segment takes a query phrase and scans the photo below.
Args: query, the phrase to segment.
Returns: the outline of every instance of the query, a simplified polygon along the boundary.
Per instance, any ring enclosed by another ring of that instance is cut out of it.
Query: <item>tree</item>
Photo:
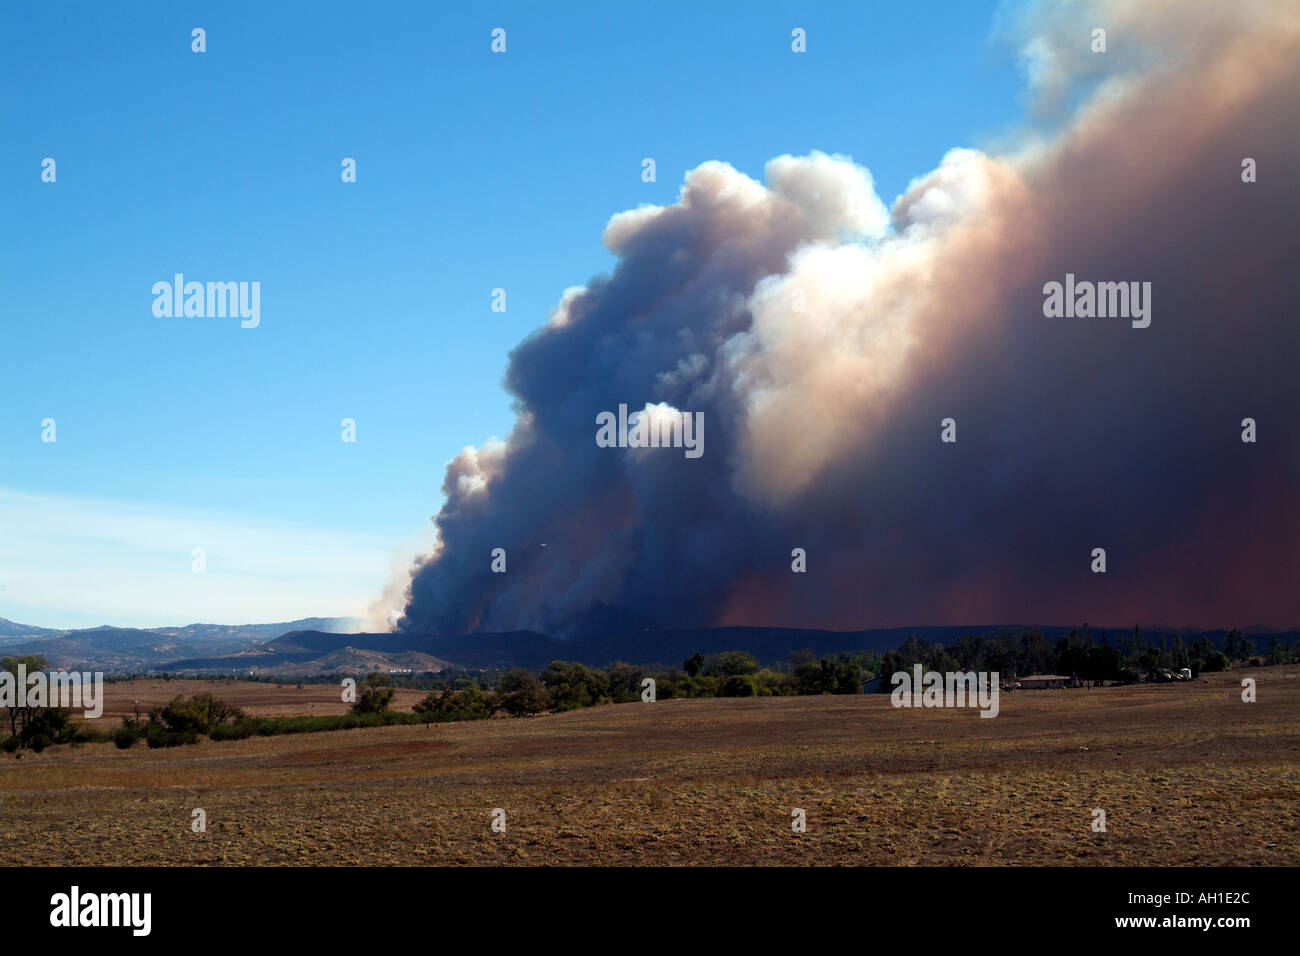
[[[1059,641],[1057,647],[1056,673],[1068,676],[1081,675],[1086,666],[1086,657],[1088,645],[1084,637],[1072,629],[1068,634]]]
[[[683,662],[683,669],[689,677],[694,678],[700,674],[705,665],[705,658],[703,654],[697,651]]]
[[[606,693],[614,702],[629,702],[639,700],[642,690],[642,681],[647,675],[646,669],[615,660],[606,670]]]
[[[40,655],[24,655],[22,656],[6,656],[0,659],[0,670],[10,675],[15,687],[15,698],[13,706],[7,707],[11,735],[19,736],[23,728],[38,709],[29,705],[18,707],[18,693],[25,689],[18,687],[20,668],[24,669],[27,675],[44,670],[48,667],[46,659]]]
[[[1119,681],[1122,668],[1122,660],[1117,649],[1094,645],[1085,652],[1078,672],[1080,677],[1093,683],[1100,681]]]
[[[1205,657],[1203,664],[1200,670],[1207,672],[1212,672],[1227,671],[1230,667],[1230,663],[1225,655],[1221,652],[1212,648]]]
[[[516,668],[502,675],[497,687],[497,694],[500,705],[505,711],[513,716],[530,716],[545,710],[549,704],[547,692],[538,679],[528,669]]]
[[[477,685],[467,681],[456,681],[466,685],[460,689],[446,688],[439,693],[433,691],[411,708],[415,713],[439,715],[449,720],[463,720],[484,719],[491,716],[494,708],[489,698]]]
[[[380,713],[387,710],[395,695],[395,690],[390,685],[391,681],[388,676],[378,672],[372,672],[367,677],[356,702],[352,705],[351,712],[357,714]]]
[[[754,656],[744,651],[733,650],[721,652],[709,658],[705,664],[704,673],[708,676],[723,678],[739,675],[751,674],[759,670],[759,663]]]
[[[1175,636],[1172,645],[1171,653],[1173,660],[1173,666],[1181,669],[1187,665],[1188,656],[1181,636]]]
[[[758,696],[758,687],[753,677],[746,674],[732,674],[723,683],[719,694],[724,697],[753,697]]]
[[[842,653],[835,655],[829,655],[817,661],[798,664],[793,670],[792,679],[797,693],[802,695],[819,694],[858,694],[862,692],[862,669],[852,655]]]
[[[1215,650],[1208,637],[1201,635],[1189,642],[1188,647],[1189,656],[1203,660],[1207,658],[1211,651]]]
[[[80,726],[72,721],[67,710],[57,705],[55,688],[46,682],[46,706],[38,706],[26,701],[19,707],[19,696],[25,696],[31,689],[30,685],[24,687],[22,678],[48,669],[48,663],[42,655],[6,656],[0,660],[0,668],[12,683],[14,696],[12,705],[6,707],[11,735],[5,743],[5,749],[11,752],[22,746],[37,752],[52,744],[74,742],[84,737]]]
[[[1287,650],[1286,646],[1279,636],[1273,634],[1268,651],[1268,663],[1271,665],[1278,665],[1286,663],[1287,659]]]
[[[551,706],[559,712],[591,706],[599,702],[606,694],[607,682],[604,676],[578,662],[552,661],[542,673],[540,680],[549,696]]]

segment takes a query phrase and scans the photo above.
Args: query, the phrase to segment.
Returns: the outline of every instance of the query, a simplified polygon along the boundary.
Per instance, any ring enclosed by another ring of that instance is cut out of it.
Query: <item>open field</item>
[[[178,694],[187,697],[205,691],[255,717],[276,717],[341,715],[348,712],[350,706],[343,702],[340,684],[280,684],[252,681],[224,680],[183,680],[139,679],[104,683],[105,697],[102,715],[97,719],[83,722],[100,730],[110,730],[120,724],[122,716],[138,713],[143,716],[150,707],[164,705]],[[414,704],[426,696],[428,691],[398,688],[395,692],[393,707],[399,710],[410,710]]]
[[[1003,694],[998,718],[980,719],[976,710],[895,710],[886,696],[666,701],[609,706],[530,719],[368,729],[201,744],[165,750],[88,745],[0,759],[0,863],[101,864],[921,864],[1300,864],[1300,667],[1242,669],[1191,684]],[[1258,679],[1258,703],[1241,703],[1239,681],[1244,675]],[[507,812],[507,832],[492,833],[489,815],[497,806]],[[207,833],[190,832],[191,810],[207,810]],[[807,833],[791,833],[791,809],[807,811]],[[1092,808],[1106,809],[1107,833],[1092,833]],[[255,685],[273,706],[275,685]],[[211,690],[240,703],[228,684]],[[167,696],[194,689],[172,681]]]

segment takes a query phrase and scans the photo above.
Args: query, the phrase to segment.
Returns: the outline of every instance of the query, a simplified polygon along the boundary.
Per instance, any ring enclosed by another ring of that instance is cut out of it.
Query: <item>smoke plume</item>
[[[451,634],[528,628],[562,635],[586,628],[752,624],[845,628],[914,624],[1053,623],[1294,626],[1300,622],[1300,431],[1300,271],[1295,267],[1300,201],[1300,8],[1293,2],[1043,4],[1019,10],[1005,28],[1017,35],[1028,73],[1030,122],[999,152],[954,149],[886,209],[866,168],[841,155],[778,156],[759,182],[716,160],[689,171],[675,205],[622,212],[608,221],[603,240],[619,261],[612,273],[565,292],[548,322],[512,351],[505,380],[519,411],[508,440],[465,450],[448,464],[434,553],[412,572],[401,629]],[[693,460],[675,449],[597,447],[596,415],[620,406],[704,413],[704,455]],[[1080,281],[1151,283],[1149,328],[1118,318],[1045,317],[1044,286],[1072,274]],[[1106,28],[1109,53],[1090,51],[1092,28]],[[1107,573],[1092,573],[1093,548],[1106,549]],[[941,420],[954,419],[957,442],[940,442]],[[807,573],[791,571],[793,548],[806,550]],[[1242,442],[1243,418],[1256,419],[1258,441]],[[507,572],[492,573],[492,549],[505,549]],[[1243,182],[1244,159],[1256,161],[1258,182]]]

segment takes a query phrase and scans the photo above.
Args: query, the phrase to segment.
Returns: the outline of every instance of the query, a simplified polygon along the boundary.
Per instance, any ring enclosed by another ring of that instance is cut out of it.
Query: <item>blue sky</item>
[[[423,536],[440,503],[444,464],[462,448],[508,432],[514,415],[500,381],[509,349],[544,320],[565,289],[613,266],[599,239],[610,215],[643,203],[672,203],[686,169],[718,158],[761,180],[764,162],[782,153],[843,152],[870,168],[886,204],[954,146],[981,146],[1013,125],[1023,111],[1015,52],[990,40],[995,4],[911,1],[897,4],[486,4],[473,11],[441,4],[7,3],[0,9],[0,284],[0,617],[46,626],[237,623],[319,615],[360,615]],[[261,325],[242,330],[237,319],[155,318],[151,285],[178,272],[193,280],[261,282]],[[807,30],[808,53],[790,52],[792,28]],[[342,158],[357,159],[357,183],[340,182]],[[507,53],[489,51],[492,28],[507,30]],[[657,182],[641,181],[641,158],[656,159]],[[342,418],[357,421],[357,442],[340,441]],[[207,52],[191,52],[192,28],[206,29]],[[494,287],[507,290],[507,312],[490,310]],[[41,182],[43,158],[56,159],[57,182]],[[57,442],[41,442],[42,419],[56,420]],[[192,549],[206,551],[207,572],[192,573]]]

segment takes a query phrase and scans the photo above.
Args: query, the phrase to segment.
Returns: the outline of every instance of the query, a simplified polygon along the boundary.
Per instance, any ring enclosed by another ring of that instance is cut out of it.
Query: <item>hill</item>
[[[60,629],[31,626],[0,618],[0,654],[17,656],[35,654],[44,656],[53,667],[100,670],[112,673],[125,673],[160,669],[170,662],[183,657],[230,655],[266,642],[286,632],[307,629],[332,634],[355,626],[360,622],[343,618],[310,618],[278,623],[231,625],[195,624],[149,628],[123,628],[108,626],[78,629]]]

